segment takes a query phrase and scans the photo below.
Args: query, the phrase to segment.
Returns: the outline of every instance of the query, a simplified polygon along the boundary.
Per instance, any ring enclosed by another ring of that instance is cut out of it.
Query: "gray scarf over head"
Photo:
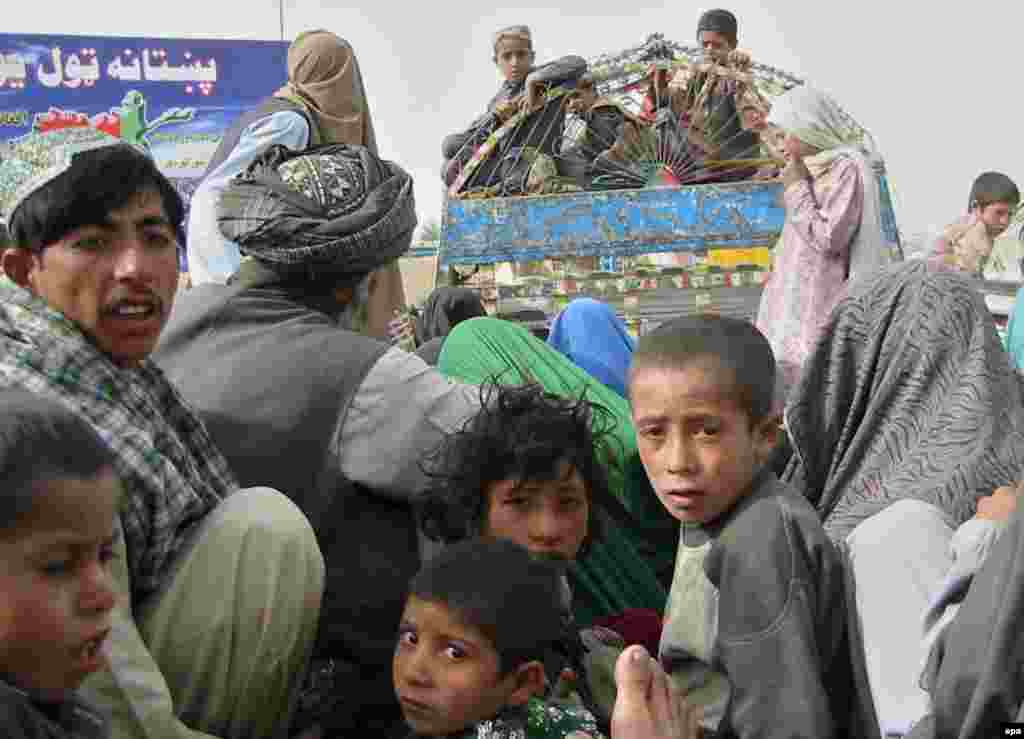
[[[817,508],[832,539],[842,540],[857,524],[901,498],[914,498],[936,505],[959,525],[974,515],[977,500],[1002,485],[1017,481],[1024,470],[1024,393],[984,302],[972,281],[959,273],[936,273],[923,262],[914,262],[889,268],[851,286],[849,294],[835,307],[786,410],[786,422],[795,452],[783,479],[799,487]]]
[[[407,252],[417,222],[411,177],[395,163],[382,160],[363,146],[330,144],[295,152],[283,146],[273,146],[225,188],[220,197],[218,222],[223,236],[237,243],[242,253],[251,256],[286,279],[355,281]]]

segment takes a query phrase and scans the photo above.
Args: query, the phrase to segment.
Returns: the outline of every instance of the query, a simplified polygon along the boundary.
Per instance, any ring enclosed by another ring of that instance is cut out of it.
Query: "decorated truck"
[[[549,90],[537,108],[527,109],[473,138],[446,196],[438,258],[438,282],[474,285],[498,315],[530,315],[541,325],[574,297],[591,296],[611,303],[636,334],[667,316],[705,310],[752,318],[771,264],[771,250],[783,227],[778,147],[771,144],[763,121],[773,98],[803,81],[737,53],[726,59],[708,60],[703,51],[653,35],[637,47],[589,60],[588,72],[573,89]],[[885,241],[900,244],[885,172],[878,171]],[[733,98],[732,120],[708,111],[708,92],[723,84]],[[593,142],[595,116],[603,110],[620,123],[613,141]],[[553,146],[517,146],[518,140],[536,144],[538,122],[560,138]],[[730,143],[761,128],[764,146],[745,150]],[[855,137],[869,134],[845,112],[843,122]],[[676,79],[688,80],[681,90],[672,88]],[[596,160],[585,155],[602,148]],[[697,156],[694,151],[712,152],[712,156]]]

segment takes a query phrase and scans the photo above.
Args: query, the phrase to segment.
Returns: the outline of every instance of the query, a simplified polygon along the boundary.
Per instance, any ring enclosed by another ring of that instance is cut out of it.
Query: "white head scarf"
[[[889,240],[883,229],[881,213],[882,179],[885,175],[884,162],[870,133],[856,125],[831,97],[811,86],[802,85],[791,89],[773,100],[768,122],[820,151],[804,161],[815,180],[828,171],[832,163],[841,157],[851,158],[856,162],[861,173],[864,196],[861,224],[850,247],[849,281],[854,280],[903,258],[898,242]]]

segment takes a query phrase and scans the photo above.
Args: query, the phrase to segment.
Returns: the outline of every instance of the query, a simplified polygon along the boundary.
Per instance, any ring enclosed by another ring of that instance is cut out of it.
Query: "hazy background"
[[[890,0],[837,1],[775,0],[769,7],[747,0],[737,0],[726,5],[740,18],[740,46],[752,52],[757,61],[779,67],[832,93],[875,136],[887,160],[901,229],[909,237],[939,228],[964,212],[971,179],[985,169],[999,169],[1024,184],[1022,149],[1017,138],[1024,115],[1024,88],[1013,77],[1019,76],[1024,9],[1008,2],[926,3]],[[637,45],[655,31],[681,43],[692,43],[698,15],[710,6],[634,1],[562,0],[560,8],[490,6],[476,2],[351,2],[343,10],[308,0],[284,0],[285,39],[314,27],[324,27],[350,40],[362,67],[382,156],[398,161],[414,175],[420,220],[439,218],[442,196],[439,175],[441,137],[468,124],[495,92],[499,80],[491,59],[490,32],[503,25],[525,22],[533,28],[538,62],[569,52],[588,57]],[[4,13],[4,32],[62,33],[278,40],[280,36],[278,0],[233,1],[185,0],[142,5],[117,0],[100,3],[13,3]]]

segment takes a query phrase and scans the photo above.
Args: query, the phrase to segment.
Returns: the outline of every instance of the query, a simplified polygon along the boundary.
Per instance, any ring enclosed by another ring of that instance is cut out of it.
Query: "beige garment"
[[[113,618],[113,630],[104,648],[109,668],[88,678],[80,692],[110,716],[112,739],[285,738],[316,634],[323,586],[324,564],[310,524],[298,508],[282,494],[268,488],[252,488],[236,492],[217,507],[198,527],[188,550],[182,554],[168,588],[132,613],[123,539],[119,540],[113,567],[120,597]]]
[[[980,273],[991,254],[994,244],[985,224],[979,220],[972,223],[955,223],[944,229],[942,237],[946,244],[946,251],[945,258],[947,263],[962,271],[976,274]]]
[[[303,105],[316,117],[320,135],[320,143],[363,145],[376,154],[377,150],[372,119],[358,62],[351,46],[347,41],[325,30],[313,30],[299,35],[290,46],[287,59],[288,69],[288,83],[276,92],[274,96],[290,99]]]

